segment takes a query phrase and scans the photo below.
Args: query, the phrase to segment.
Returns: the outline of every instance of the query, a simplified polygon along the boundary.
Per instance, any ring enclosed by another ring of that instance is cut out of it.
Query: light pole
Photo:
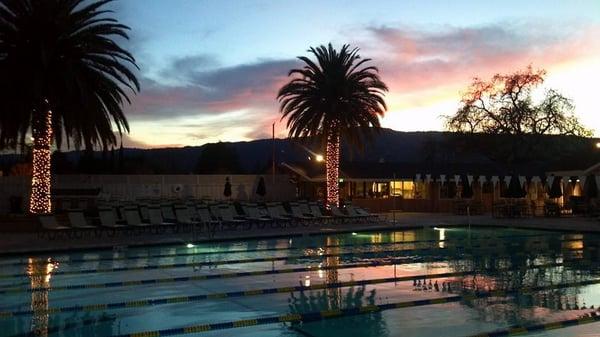
[[[272,183],[274,187],[275,181],[275,122],[273,122],[272,127]]]

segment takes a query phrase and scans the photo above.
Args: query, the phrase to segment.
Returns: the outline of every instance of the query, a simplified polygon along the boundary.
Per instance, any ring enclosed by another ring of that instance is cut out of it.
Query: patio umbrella
[[[595,177],[594,175],[590,175],[586,180],[583,193],[589,199],[598,197],[598,188]]]
[[[473,197],[473,190],[471,184],[470,184],[467,176],[463,176],[461,179],[463,184],[462,197],[463,198],[469,199]]]
[[[256,194],[263,198],[266,194],[266,190],[265,181],[263,177],[260,177],[257,187],[256,192]]]
[[[508,198],[524,198],[526,194],[520,182],[520,178],[516,175],[512,175],[509,184],[506,194],[507,199]]]
[[[229,182],[229,177],[226,177],[226,178],[223,195],[227,198],[230,198],[232,194],[232,190],[230,180]]]
[[[562,178],[560,177],[555,177],[551,187],[548,193],[548,197],[552,199],[556,199],[562,197],[562,193],[561,182]]]

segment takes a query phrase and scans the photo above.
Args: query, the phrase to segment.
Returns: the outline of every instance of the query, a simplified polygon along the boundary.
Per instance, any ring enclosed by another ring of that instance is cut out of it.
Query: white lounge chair
[[[49,239],[54,239],[60,234],[64,234],[69,235],[73,234],[73,229],[67,226],[59,225],[54,215],[42,215],[38,217],[38,218],[42,227],[45,231],[41,233],[41,237],[42,236],[47,233]]]
[[[230,206],[222,203],[218,208],[219,215],[223,226],[223,224],[227,225],[229,229],[233,229],[237,230],[239,225],[247,225],[246,229],[250,229],[250,223],[246,220],[237,218],[232,214]]]
[[[117,220],[116,211],[113,207],[109,207],[98,208],[98,212],[100,220],[100,225],[107,228],[112,229],[126,228],[127,226],[122,223],[121,221]]]
[[[177,224],[173,222],[166,221],[163,217],[162,215],[161,208],[157,206],[150,206],[148,208],[150,224],[154,226],[158,226],[164,228],[171,228],[174,232],[177,228]]]
[[[141,229],[148,229],[152,227],[150,223],[142,222],[139,212],[137,208],[138,207],[126,207],[124,208],[125,218],[127,225]]]

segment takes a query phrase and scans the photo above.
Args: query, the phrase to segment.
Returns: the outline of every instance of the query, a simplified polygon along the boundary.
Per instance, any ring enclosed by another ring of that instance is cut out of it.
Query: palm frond
[[[357,148],[361,149],[365,140],[371,139],[372,132],[380,127],[379,119],[387,109],[383,96],[389,90],[380,78],[376,67],[366,65],[371,59],[361,59],[358,48],[351,48],[346,44],[338,51],[331,45],[308,48],[308,52],[314,56],[314,60],[303,55],[297,58],[305,64],[302,68],[292,69],[289,73],[291,80],[280,89],[277,95],[282,116],[286,121],[290,137],[300,139],[315,138],[324,143],[328,134],[338,134],[349,143]]]
[[[128,39],[129,28],[111,17],[112,11],[106,7],[112,0],[0,0],[0,71],[3,75],[0,79],[0,145],[23,143],[35,118],[34,111],[40,107],[40,103],[46,101],[53,114],[52,124],[55,140],[59,147],[65,139],[69,147],[72,143],[77,147],[109,146],[118,144],[113,128],[120,134],[129,131],[129,125],[123,111],[123,105],[130,102],[128,91],[135,94],[141,89],[135,73],[138,68],[134,57],[118,43],[118,39]]]

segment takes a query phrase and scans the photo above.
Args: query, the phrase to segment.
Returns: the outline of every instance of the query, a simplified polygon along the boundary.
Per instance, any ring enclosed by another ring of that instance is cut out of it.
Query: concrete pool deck
[[[228,231],[218,232],[211,239],[204,234],[179,233],[128,235],[117,235],[111,238],[104,235],[100,238],[90,236],[79,238],[61,238],[53,240],[46,238],[41,238],[35,233],[0,233],[0,255],[54,252],[75,249],[92,249],[109,248],[117,246],[134,246],[160,244],[172,244],[192,242],[202,242],[280,237],[285,236],[316,235],[321,234],[371,230],[400,230],[439,226],[466,226],[470,224],[479,227],[501,227],[543,230],[550,230],[600,233],[600,222],[597,218],[574,217],[548,218],[518,218],[514,219],[494,218],[489,215],[465,216],[440,213],[403,213],[381,214],[388,220],[376,223],[346,224],[332,224],[328,225],[290,228],[274,228],[254,229],[246,231]]]

